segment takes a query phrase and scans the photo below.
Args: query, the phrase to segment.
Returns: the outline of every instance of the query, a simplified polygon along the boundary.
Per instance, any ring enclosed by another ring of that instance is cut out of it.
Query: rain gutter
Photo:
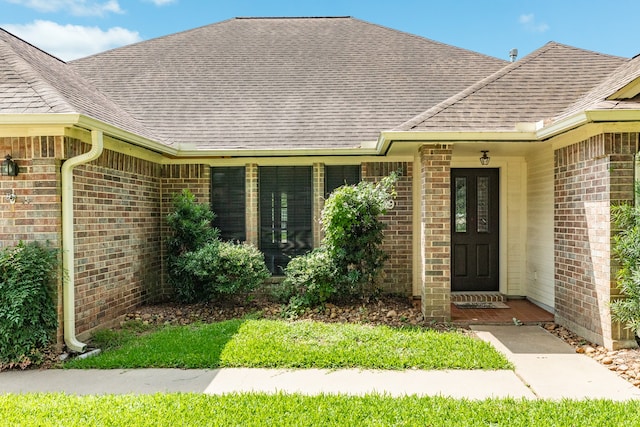
[[[92,145],[89,152],[68,159],[63,163],[61,171],[62,197],[62,232],[63,254],[63,267],[65,274],[63,286],[63,307],[64,329],[64,340],[69,350],[83,353],[87,345],[77,340],[75,326],[75,268],[74,264],[75,258],[74,221],[73,198],[73,168],[93,161],[101,155],[104,147],[103,131],[93,129],[91,133]]]

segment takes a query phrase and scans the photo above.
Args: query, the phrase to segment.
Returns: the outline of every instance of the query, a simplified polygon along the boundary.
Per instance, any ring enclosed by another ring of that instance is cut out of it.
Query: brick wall
[[[608,305],[612,296],[618,293],[615,283],[615,268],[612,264],[610,251],[612,231],[610,209],[613,204],[633,200],[634,161],[633,156],[638,147],[638,134],[619,133],[599,135],[555,151],[555,205],[554,218],[555,274],[555,308],[556,320],[586,338],[612,348],[631,337],[618,325],[612,325]]]
[[[48,241],[52,247],[61,247],[61,210],[60,161],[63,151],[63,136],[35,136],[31,137],[0,137],[0,162],[6,154],[11,154],[20,169],[17,177],[0,176],[0,248],[14,246],[20,241],[28,242],[37,241],[43,243]],[[62,282],[60,279],[57,286],[58,318],[62,320]],[[12,190],[16,193],[17,199],[13,205],[4,197]],[[58,342],[62,341],[62,326],[57,332]]]
[[[161,277],[161,246],[160,165],[112,151],[105,150],[99,158],[89,164],[74,168],[74,205],[76,249],[75,257],[76,267],[75,285],[76,293],[76,330],[81,337],[93,329],[116,319],[133,308],[143,303],[156,293]],[[89,146],[74,139],[66,139],[65,146],[67,158],[88,151]]]
[[[422,211],[422,242],[424,265],[424,269],[422,281],[422,307],[423,315],[427,318],[438,320],[450,320],[451,316],[450,299],[450,248],[451,241],[450,234],[450,179],[451,149],[447,147],[422,146],[420,150],[422,191],[421,197]]]
[[[388,225],[384,232],[385,238],[383,245],[383,249],[389,256],[382,273],[382,288],[384,292],[412,296],[413,237],[412,227],[413,217],[412,213],[413,209],[412,184],[413,174],[413,164],[402,162],[385,162],[383,163],[362,163],[362,179],[366,181],[378,181],[394,172],[400,172],[401,176],[396,185],[397,196],[395,200],[395,206],[381,219]]]
[[[0,246],[12,246],[21,241],[49,241],[54,245],[59,245],[60,239],[61,209],[59,176],[60,164],[59,159],[63,151],[63,137],[30,137],[0,138],[0,162],[6,154],[11,154],[19,167],[19,173],[17,177],[0,176]],[[16,203],[10,204],[6,197],[13,189],[17,197]]]

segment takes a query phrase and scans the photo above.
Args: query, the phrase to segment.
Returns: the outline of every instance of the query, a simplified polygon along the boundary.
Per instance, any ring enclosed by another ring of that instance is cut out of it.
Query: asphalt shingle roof
[[[640,108],[640,96],[627,100],[606,100],[611,94],[640,77],[640,58],[624,59],[551,42],[517,62],[512,63],[348,17],[338,18],[238,18],[108,51],[67,64],[0,29],[0,114],[79,113],[164,144],[208,150],[323,149],[360,147],[366,141],[375,141],[382,130],[461,131],[511,131],[521,122],[552,121],[588,109]]]
[[[597,85],[623,63],[625,59],[584,50],[552,42],[520,60],[509,65],[423,113],[397,127],[395,130],[450,131],[512,131],[516,129],[516,124],[523,122],[535,122],[552,119]]]
[[[67,64],[5,31],[0,28],[0,114],[72,113],[85,115],[116,126],[124,130],[132,132],[140,136],[158,139],[127,112],[99,91],[87,80]]]
[[[336,148],[359,147],[363,141],[375,141],[381,130],[393,128],[508,64],[498,59],[351,18],[238,18],[180,33],[142,42],[71,62],[72,67],[157,134],[163,141],[191,144],[200,149]]]
[[[640,55],[626,61],[614,72],[606,79],[583,97],[578,100],[561,113],[558,118],[570,116],[579,112],[589,110],[616,109],[640,109],[640,96],[628,99],[607,99],[613,94],[622,88],[635,80],[640,78]]]

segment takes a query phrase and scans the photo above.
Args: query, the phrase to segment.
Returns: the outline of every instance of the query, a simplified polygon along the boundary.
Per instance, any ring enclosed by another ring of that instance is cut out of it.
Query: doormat
[[[463,301],[461,302],[454,302],[453,304],[457,307],[461,309],[505,309],[510,307],[503,302],[499,301]]]

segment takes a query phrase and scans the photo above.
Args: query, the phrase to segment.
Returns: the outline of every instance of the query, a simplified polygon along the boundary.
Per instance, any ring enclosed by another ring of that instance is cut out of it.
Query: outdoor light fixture
[[[11,155],[7,154],[4,161],[2,162],[1,171],[1,175],[8,176],[17,176],[18,174],[18,166],[12,159]]]
[[[489,164],[490,160],[490,157],[486,154],[490,151],[486,150],[482,150],[480,151],[484,154],[479,158],[481,165],[485,166]]]

